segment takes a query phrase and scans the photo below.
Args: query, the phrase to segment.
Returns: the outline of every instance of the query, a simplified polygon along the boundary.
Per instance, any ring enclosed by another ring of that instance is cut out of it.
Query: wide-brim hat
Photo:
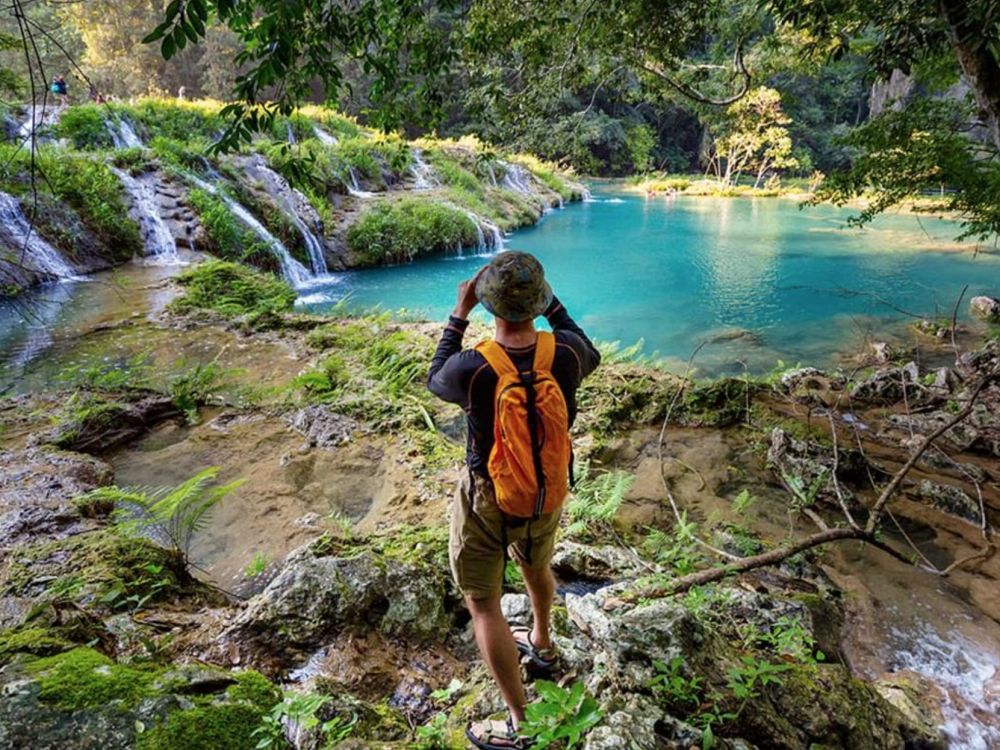
[[[516,251],[506,251],[496,256],[481,274],[476,284],[476,295],[485,308],[496,317],[512,322],[531,320],[542,314],[551,304],[553,293],[544,276],[544,271],[539,261],[532,254]]]

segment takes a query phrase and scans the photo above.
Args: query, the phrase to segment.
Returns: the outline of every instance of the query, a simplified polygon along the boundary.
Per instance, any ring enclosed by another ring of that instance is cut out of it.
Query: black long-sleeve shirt
[[[468,427],[467,463],[477,473],[487,476],[488,457],[493,446],[494,410],[494,396],[498,378],[483,356],[474,349],[461,349],[468,321],[451,315],[431,363],[428,385],[430,391],[445,401],[460,405],[466,411]],[[583,331],[571,318],[565,308],[556,298],[544,313],[553,330],[556,342],[552,373],[567,402],[570,426],[576,418],[576,392],[580,384],[600,363],[600,354]],[[504,347],[518,370],[529,370],[533,362],[535,345],[522,348]]]

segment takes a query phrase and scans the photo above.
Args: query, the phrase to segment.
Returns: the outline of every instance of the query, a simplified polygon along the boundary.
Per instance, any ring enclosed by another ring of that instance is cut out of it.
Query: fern
[[[223,498],[242,484],[243,479],[225,485],[211,486],[219,472],[219,467],[208,467],[177,486],[157,489],[106,487],[99,488],[84,496],[85,501],[113,503],[117,529],[127,534],[153,537],[164,542],[187,564],[191,542],[195,534],[206,527],[211,511]]]
[[[615,470],[588,477],[589,467],[585,465],[580,470],[573,495],[567,505],[567,512],[571,523],[565,532],[570,536],[590,536],[601,526],[607,527],[614,519],[627,493],[634,483],[635,476],[623,470]]]

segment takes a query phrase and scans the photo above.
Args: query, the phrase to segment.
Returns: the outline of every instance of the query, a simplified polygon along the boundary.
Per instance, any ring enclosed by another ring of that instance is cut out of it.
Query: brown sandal
[[[467,738],[480,750],[527,750],[530,746],[526,738],[519,737],[513,726],[512,718],[508,717],[506,721],[492,720],[488,719],[470,724],[466,731]]]
[[[526,626],[512,626],[511,631],[520,653],[527,657],[534,668],[547,672],[551,671],[555,666],[558,660],[558,652],[555,646],[545,649],[538,649],[531,640],[531,629]]]

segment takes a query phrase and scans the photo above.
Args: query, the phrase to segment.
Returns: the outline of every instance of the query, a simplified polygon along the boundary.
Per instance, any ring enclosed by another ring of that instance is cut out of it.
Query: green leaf
[[[161,54],[164,59],[168,60],[172,58],[176,50],[176,45],[174,41],[173,35],[168,35],[163,38],[161,46]]]

